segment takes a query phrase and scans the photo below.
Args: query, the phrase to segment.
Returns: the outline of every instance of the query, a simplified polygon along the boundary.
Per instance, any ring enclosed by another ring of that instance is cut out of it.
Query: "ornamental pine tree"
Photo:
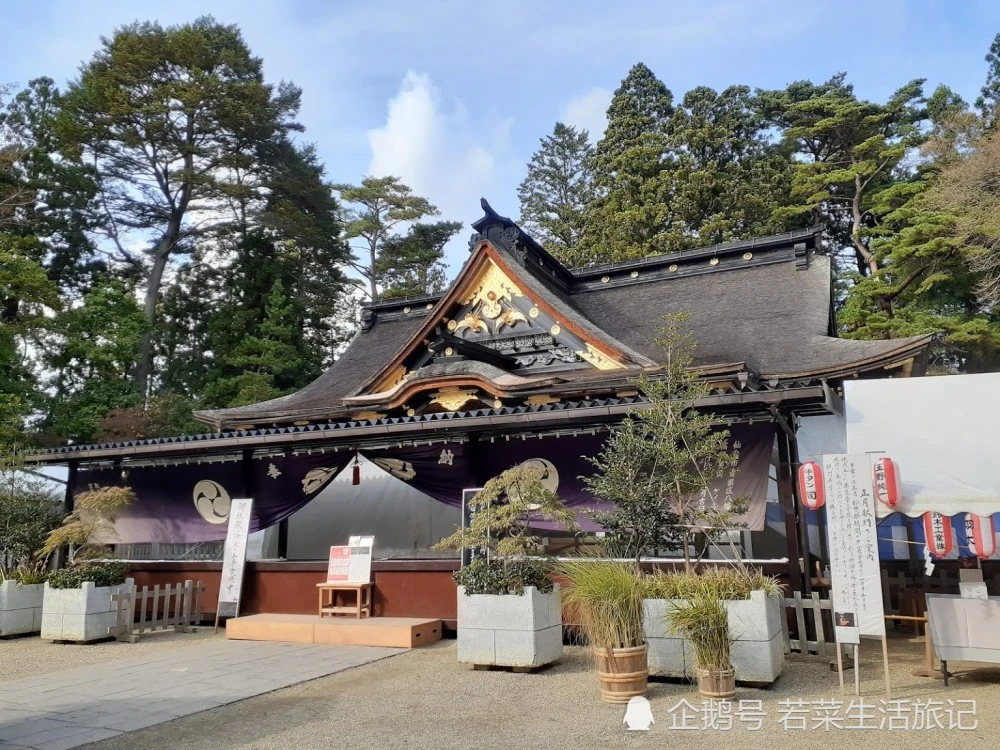
[[[592,165],[594,150],[589,141],[589,132],[557,122],[552,134],[541,139],[539,150],[534,153],[528,165],[527,175],[518,188],[521,226],[558,259],[569,267],[585,265],[588,258],[580,256],[580,244],[583,233],[586,208],[593,198],[593,184]]]
[[[615,504],[613,511],[591,512],[592,518],[606,530],[605,543],[615,556],[639,558],[679,548],[684,556],[686,572],[694,572],[691,548],[700,533],[711,539],[738,526],[733,517],[745,511],[746,498],[737,499],[729,507],[719,509],[711,500],[712,484],[736,464],[739,455],[728,452],[728,430],[720,429],[714,416],[695,410],[696,403],[709,392],[710,384],[700,379],[693,365],[693,342],[683,330],[685,315],[666,317],[658,342],[665,352],[660,372],[639,377],[635,385],[648,403],[629,412],[597,456],[589,459],[597,471],[583,480],[595,497]]]
[[[406,234],[391,237],[383,243],[376,260],[376,274],[383,287],[381,298],[408,297],[440,292],[444,289],[446,281],[446,269],[443,261],[445,244],[463,227],[460,222],[437,222],[432,224],[420,223],[413,224]]]

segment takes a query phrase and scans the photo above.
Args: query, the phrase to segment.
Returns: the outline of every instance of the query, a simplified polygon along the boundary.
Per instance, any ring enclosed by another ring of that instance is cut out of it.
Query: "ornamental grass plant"
[[[755,571],[729,567],[713,567],[699,574],[680,573],[657,571],[646,577],[647,599],[691,599],[701,595],[709,594],[723,601],[749,599],[752,591],[761,590],[770,595],[780,591],[778,580],[771,576]]]
[[[731,669],[731,652],[732,638],[730,632],[726,607],[715,589],[710,584],[703,587],[667,614],[668,626],[671,632],[684,636],[690,643],[694,652],[696,664],[699,669],[718,671]]]
[[[647,595],[646,580],[636,564],[629,562],[591,558],[566,561],[558,566],[557,572],[565,581],[561,588],[563,602],[579,624],[590,645],[596,650],[604,650],[639,647],[645,643],[643,629],[644,610],[643,602]]]

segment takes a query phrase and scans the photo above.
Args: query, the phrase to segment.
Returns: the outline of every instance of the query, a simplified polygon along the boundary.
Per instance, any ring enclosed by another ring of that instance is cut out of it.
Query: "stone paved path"
[[[63,670],[25,679],[0,682],[0,749],[63,750],[153,725],[316,678],[401,653],[404,649],[220,640],[149,656]]]

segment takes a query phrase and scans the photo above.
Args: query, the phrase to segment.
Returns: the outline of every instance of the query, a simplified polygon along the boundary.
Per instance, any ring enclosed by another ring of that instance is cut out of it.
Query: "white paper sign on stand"
[[[234,617],[238,616],[245,565],[252,506],[252,498],[238,498],[231,501],[227,532],[224,548],[223,565],[215,622],[217,628],[220,617]]]
[[[344,546],[331,546],[330,551],[327,579],[328,583],[342,582],[349,583],[367,583],[371,581],[372,555],[374,543],[374,536],[352,536],[349,540],[349,544]]]
[[[884,656],[887,663],[886,634],[877,539],[873,474],[873,463],[880,454],[828,454],[823,456],[823,469],[826,494],[826,508],[830,561],[834,629],[838,648],[838,667],[841,659],[840,644],[855,644],[855,690],[859,690],[859,666],[857,662],[857,646],[862,636],[882,639]],[[843,672],[840,668],[840,681],[843,689]],[[886,668],[887,693],[888,689],[888,672]]]

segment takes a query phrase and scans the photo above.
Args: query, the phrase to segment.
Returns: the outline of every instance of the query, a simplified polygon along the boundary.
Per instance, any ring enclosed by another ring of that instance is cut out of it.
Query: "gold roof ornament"
[[[526,406],[542,406],[559,403],[560,399],[547,394],[531,395],[525,400]]]
[[[602,352],[589,342],[585,342],[586,349],[575,351],[578,356],[600,370],[607,370],[624,369],[624,365]]]
[[[361,411],[352,415],[352,419],[355,421],[375,421],[386,418],[387,414],[374,411]]]
[[[455,388],[445,388],[429,396],[430,403],[440,406],[447,411],[456,411],[469,402],[477,399],[477,392],[475,389]]]

